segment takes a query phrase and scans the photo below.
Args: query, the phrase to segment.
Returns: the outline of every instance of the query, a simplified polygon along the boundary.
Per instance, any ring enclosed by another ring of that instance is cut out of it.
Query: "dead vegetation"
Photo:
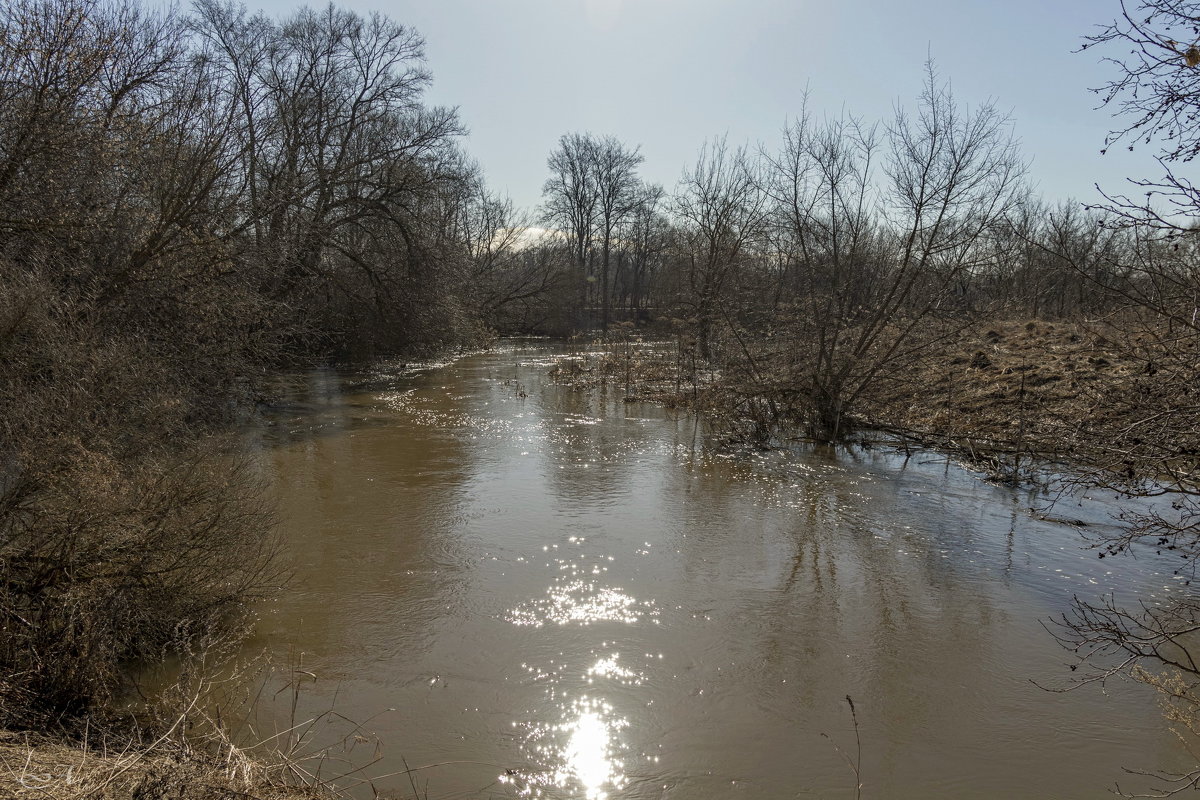
[[[1157,452],[1157,477],[1190,478],[1200,446],[1200,419],[1189,403],[1191,351],[1182,351],[1183,337],[1175,336],[1169,346],[1146,330],[1136,333],[1128,320],[1113,318],[1091,322],[1001,320],[959,327],[923,346],[903,371],[881,375],[863,393],[854,414],[843,421],[843,431],[869,437],[882,431],[972,457],[979,463],[1015,456],[1125,474],[1134,449],[1141,464]],[[793,439],[804,431],[804,408],[793,386],[792,370],[775,349],[759,348],[720,368],[696,359],[693,341],[685,334],[647,342],[628,331],[620,331],[556,365],[552,373],[561,382],[582,387],[606,383],[622,390],[629,401],[647,401],[714,414],[732,427],[768,427],[776,438]],[[1150,477],[1138,466],[1137,477]]]
[[[382,745],[366,725],[347,718],[337,711],[337,692],[325,707],[313,702],[312,691],[320,679],[298,662],[277,666],[264,655],[251,658],[241,654],[237,637],[226,637],[178,660],[180,671],[143,701],[113,705],[85,717],[66,720],[64,728],[46,724],[41,731],[0,730],[0,797],[75,800],[327,800],[355,797],[400,797],[379,792],[372,768],[382,759]],[[399,774],[410,778],[413,800],[421,796],[416,776],[426,767],[416,767]]]
[[[12,290],[0,298],[0,545],[0,727],[33,727],[103,707],[121,690],[125,666],[154,659],[236,625],[245,606],[278,583],[272,539],[272,513],[257,479],[230,439],[217,433],[239,400],[233,390],[209,396],[190,384],[203,375],[217,385],[227,373],[190,371],[184,363],[161,357],[155,345],[132,335],[108,330],[76,300],[52,292],[47,282],[28,274],[21,278],[0,263],[0,273]]]
[[[863,394],[857,413],[845,420],[845,432],[885,430],[932,443],[958,442],[991,452],[1010,452],[1020,447],[1033,456],[1070,458],[1074,453],[1069,435],[1084,421],[1092,428],[1118,428],[1125,423],[1121,408],[1111,398],[1137,391],[1154,370],[1153,359],[1105,337],[1109,325],[1026,320],[993,322],[960,329],[923,348],[902,373],[882,375]],[[608,382],[623,389],[628,399],[730,414],[756,399],[797,425],[788,438],[803,428],[803,412],[786,390],[792,377],[775,353],[764,348],[741,363],[720,369],[695,359],[694,346],[686,335],[647,343],[624,333],[562,362],[552,370],[557,380],[582,387]]]
[[[235,750],[212,756],[160,742],[149,748],[126,742],[122,745],[90,742],[69,745],[55,739],[22,733],[0,732],[0,787],[14,800],[29,798],[51,798],[55,800],[243,800],[309,800],[326,796],[318,789],[288,786],[276,782],[268,770]]]
[[[460,130],[455,111],[425,107],[424,43],[417,32],[377,14],[368,18],[331,6],[324,12],[297,10],[291,23],[252,15],[234,4],[204,1],[190,10],[145,7],[136,0],[15,0],[0,7],[0,727],[36,727],[87,716],[111,702],[135,666],[236,628],[245,607],[278,584],[270,509],[230,430],[253,409],[257,379],[278,364],[338,352],[433,348],[477,334],[472,298],[452,290],[471,258],[456,219],[483,203],[483,181],[454,145]],[[311,105],[315,76],[352,64],[326,104]],[[381,90],[355,95],[350,76]]]
[[[909,372],[865,395],[862,413],[866,423],[983,449],[1072,462],[1076,466],[1101,466],[1095,438],[1103,432],[1108,436],[1134,422],[1137,409],[1115,399],[1137,393],[1154,361],[1119,343],[1108,324],[1028,321],[974,325],[936,348],[924,353]]]

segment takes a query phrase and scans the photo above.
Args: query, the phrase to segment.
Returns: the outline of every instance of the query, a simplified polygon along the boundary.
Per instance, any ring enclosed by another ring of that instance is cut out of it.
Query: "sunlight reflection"
[[[602,700],[585,696],[561,707],[567,720],[554,726],[535,725],[529,728],[529,744],[547,769],[524,773],[513,771],[499,777],[501,783],[512,785],[521,797],[540,798],[577,797],[587,800],[608,800],[610,793],[621,790],[626,782],[624,762],[616,757],[618,732],[629,726],[628,720],[614,715],[612,705]]]
[[[609,657],[600,659],[587,671],[587,680],[591,684],[596,677],[607,677],[628,685],[638,685],[642,683],[642,676],[633,670],[618,665],[619,654],[615,653]]]
[[[607,703],[591,701],[584,697],[580,704],[582,711],[575,720],[560,727],[571,734],[563,755],[564,763],[556,772],[556,783],[561,786],[567,786],[572,779],[582,787],[588,800],[604,800],[609,796],[606,787],[620,789],[624,782],[623,763],[612,756],[612,740],[614,732],[624,726],[625,721],[611,718],[611,707]]]
[[[524,603],[508,614],[508,620],[517,625],[540,627],[548,623],[563,625],[572,623],[586,625],[602,621],[634,623],[646,617],[655,618],[659,615],[652,601],[639,601],[618,588],[601,588],[588,581],[571,581],[548,588],[546,598]]]

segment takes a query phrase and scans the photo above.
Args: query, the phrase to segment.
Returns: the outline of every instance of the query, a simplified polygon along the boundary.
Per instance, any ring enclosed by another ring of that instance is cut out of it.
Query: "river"
[[[281,597],[264,609],[248,652],[264,651],[302,672],[299,719],[333,708],[314,729],[312,748],[346,736],[350,719],[362,725],[345,769],[330,754],[324,777],[374,761],[342,782],[403,771],[357,787],[361,796],[460,798],[854,798],[857,768],[864,798],[1095,798],[1127,778],[1121,768],[1179,768],[1187,759],[1145,687],[1125,681],[1056,694],[1035,686],[1066,684],[1069,658],[1042,626],[1077,594],[1090,598],[1112,591],[1163,599],[1177,581],[1156,559],[1098,559],[1073,527],[1041,520],[1029,509],[1046,501],[1033,492],[990,484],[933,454],[809,449],[760,453],[725,453],[693,414],[625,401],[619,388],[576,390],[553,383],[547,372],[565,350],[553,343],[516,341],[436,367],[381,366],[364,372],[316,371],[293,380],[256,439],[262,468],[280,502],[282,539],[295,574]],[[1100,498],[1055,511],[1103,527],[1114,509]]]

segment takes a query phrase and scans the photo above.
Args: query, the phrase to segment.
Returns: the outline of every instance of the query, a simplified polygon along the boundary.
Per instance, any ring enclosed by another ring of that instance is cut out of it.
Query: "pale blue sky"
[[[960,99],[971,106],[990,98],[1011,114],[1034,180],[1047,198],[1095,199],[1094,182],[1120,190],[1123,177],[1157,174],[1149,154],[1099,153],[1113,119],[1088,90],[1112,73],[1094,50],[1074,54],[1084,35],[1117,12],[1117,0],[845,0],[841,2],[806,0],[348,0],[342,4],[360,11],[377,9],[423,33],[435,82],[427,98],[432,103],[457,106],[470,132],[466,147],[483,166],[492,185],[526,207],[539,201],[547,155],[561,134],[574,131],[610,134],[643,150],[642,176],[671,188],[706,138],[727,133],[731,141],[774,146],[786,119],[797,114],[806,85],[811,91],[810,109],[820,115],[837,115],[846,110],[869,119],[887,120],[896,102],[911,105],[921,89],[923,62],[930,53]],[[299,5],[286,0],[247,3],[279,15]]]

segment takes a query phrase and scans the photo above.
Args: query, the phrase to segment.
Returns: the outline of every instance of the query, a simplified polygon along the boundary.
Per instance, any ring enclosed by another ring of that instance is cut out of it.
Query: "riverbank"
[[[1184,401],[1190,390],[1189,354],[1179,339],[1118,333],[1114,326],[1029,320],[974,325],[945,336],[901,368],[880,375],[848,411],[843,429],[866,441],[880,432],[914,443],[952,452],[1001,478],[1012,479],[1033,462],[1069,464],[1075,468],[1107,470],[1133,480],[1167,475],[1174,481],[1196,477],[1194,453],[1200,452],[1200,414]],[[801,393],[800,378],[775,373],[769,360],[758,363],[755,379],[735,369],[725,371],[697,363],[680,343],[639,342],[623,338],[565,361],[552,372],[557,381],[582,388],[604,382],[619,387],[630,401],[646,401],[701,411],[727,424],[735,438],[762,436],[768,423],[776,437],[794,438],[804,421],[801,414],[774,414],[788,404],[778,398]]]
[[[860,412],[862,423],[948,438],[977,440],[1001,449],[1055,457],[1080,456],[1081,437],[1108,429],[1118,430],[1132,423],[1139,412],[1153,408],[1164,393],[1147,391],[1152,383],[1166,389],[1172,377],[1152,366],[1156,358],[1148,349],[1138,354],[1128,343],[1118,343],[1098,329],[1084,324],[1033,321],[1001,322],[964,330],[928,351],[901,380],[882,381],[864,396]],[[1118,402],[1117,398],[1139,396],[1140,404]]]
[[[262,763],[233,748],[212,756],[171,740],[145,743],[108,739],[99,735],[73,742],[41,734],[0,731],[0,794],[13,799],[38,798],[57,800],[142,800],[146,798],[170,798],[174,800],[211,800],[215,798],[237,798],[241,800],[318,800],[334,796],[320,788],[288,786],[281,780],[282,767]]]

